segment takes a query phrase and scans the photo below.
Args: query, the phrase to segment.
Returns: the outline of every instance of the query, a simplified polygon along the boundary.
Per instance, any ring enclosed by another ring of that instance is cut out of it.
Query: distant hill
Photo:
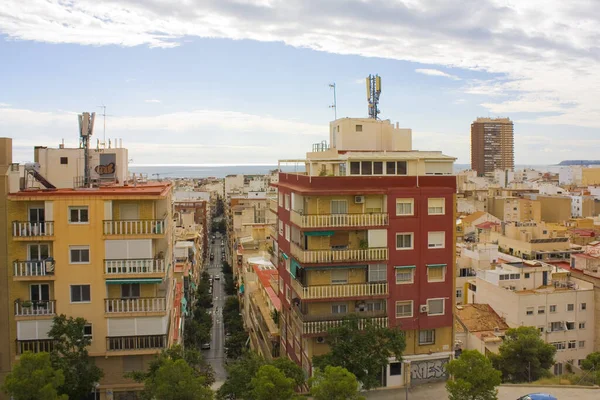
[[[562,166],[579,165],[600,165],[600,160],[563,160],[565,161],[561,161],[558,165]]]

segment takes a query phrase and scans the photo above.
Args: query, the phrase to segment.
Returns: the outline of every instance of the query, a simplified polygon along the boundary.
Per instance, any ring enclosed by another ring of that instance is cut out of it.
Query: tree
[[[226,339],[225,348],[226,346],[226,354],[228,358],[232,359],[236,359],[240,358],[243,354],[248,340],[248,333],[242,330],[233,333],[230,337]]]
[[[282,372],[283,372],[286,377],[293,379],[295,387],[301,386],[305,381],[305,377],[303,369],[294,362],[288,358],[280,357],[282,358],[276,358],[270,363]]]
[[[13,368],[12,372],[8,374],[2,387],[3,391],[15,400],[69,400],[66,394],[59,395],[58,390],[64,383],[64,376],[62,370],[56,370],[52,367],[49,353],[37,353],[25,352],[21,356],[18,362]]]
[[[237,399],[244,398],[249,399],[248,394],[251,394],[251,380],[256,374],[261,366],[267,364],[263,357],[253,352],[246,352],[242,358],[226,366],[228,375],[226,380],[217,393],[217,399]]]
[[[167,400],[210,400],[214,397],[211,389],[206,386],[205,378],[201,376],[196,375],[193,368],[183,359],[174,360],[170,359],[165,359],[161,366],[150,376],[144,381],[145,387],[142,396],[148,400],[156,399]]]
[[[197,320],[190,318],[186,318],[184,328],[184,343],[186,347],[191,348],[198,348],[204,343],[210,342],[211,336],[210,327],[204,324],[199,323]]]
[[[54,317],[52,327],[48,333],[49,337],[54,340],[54,346],[50,355],[52,366],[57,370],[62,370],[64,375],[64,382],[59,389],[59,393],[67,394],[70,399],[79,399],[89,395],[94,387],[99,381],[103,375],[103,371],[93,363],[93,361],[89,356],[87,348],[91,343],[91,338],[85,335],[84,331],[87,321],[83,318],[67,317],[63,314],[58,316]]]
[[[391,356],[399,361],[406,346],[403,332],[396,328],[386,328],[377,326],[368,320],[364,321],[354,315],[344,320],[340,326],[333,328],[328,331],[327,341],[330,347],[330,353],[313,357],[313,365],[324,370],[327,365],[340,366],[345,368],[356,376],[366,389],[370,389],[380,385],[379,375],[383,367],[387,365]]]
[[[260,367],[255,377],[251,379],[252,395],[255,400],[288,400],[292,398],[294,394],[294,380],[286,377],[282,371],[271,365],[265,365]]]
[[[581,368],[586,371],[592,376],[595,383],[598,384],[600,383],[600,352],[594,352],[587,355],[585,359],[582,361]]]
[[[504,381],[515,383],[530,381],[534,381],[550,374],[548,370],[554,363],[554,356],[557,350],[553,345],[545,343],[540,337],[540,333],[536,327],[523,327],[514,328],[507,330],[504,341],[499,348],[499,354],[490,356],[494,367],[502,372],[502,376]]]
[[[450,400],[497,400],[497,392],[496,388],[501,382],[502,373],[494,368],[491,361],[482,354],[475,350],[464,350],[459,358],[454,360],[447,364],[446,368],[448,372],[454,379],[447,381],[446,386]]]
[[[324,371],[316,369],[313,377],[309,379],[310,393],[315,400],[362,400],[365,398],[359,395],[359,385],[356,376],[343,367],[327,366]]]

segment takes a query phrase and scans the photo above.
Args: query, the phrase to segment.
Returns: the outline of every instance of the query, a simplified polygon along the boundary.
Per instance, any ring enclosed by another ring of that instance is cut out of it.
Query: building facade
[[[478,176],[492,175],[496,169],[513,171],[514,167],[514,145],[513,122],[508,118],[478,118],[471,125],[471,169],[477,171]]]

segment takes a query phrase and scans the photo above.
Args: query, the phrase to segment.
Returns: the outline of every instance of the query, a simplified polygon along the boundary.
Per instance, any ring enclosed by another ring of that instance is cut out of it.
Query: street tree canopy
[[[313,377],[309,379],[310,393],[315,400],[364,400],[364,397],[359,395],[359,385],[357,379],[353,374],[343,367],[327,366],[324,371],[316,369]]]
[[[289,400],[293,398],[294,394],[294,380],[286,377],[284,373],[272,365],[265,365],[260,367],[255,377],[251,379],[252,395],[255,400]]]
[[[447,381],[446,386],[450,400],[497,400],[497,392],[496,388],[501,382],[502,373],[494,368],[491,361],[487,357],[475,350],[464,350],[459,358],[454,360],[447,364],[446,369],[453,379]]]
[[[522,326],[522,327],[507,329],[504,341],[500,346],[498,354],[494,354],[490,356],[494,367],[502,372],[502,377],[505,382],[517,383],[521,382],[534,381],[549,375],[549,369],[554,363],[554,356],[557,350],[553,345],[545,343],[540,337],[540,333],[536,327],[532,327]]]
[[[49,353],[37,353],[25,352],[14,366],[12,371],[8,374],[2,387],[3,391],[15,400],[69,400],[66,394],[58,395],[58,388],[62,386],[64,382],[64,376],[62,370],[56,370],[52,367]]]
[[[183,359],[174,360],[170,359],[165,359],[161,366],[150,376],[144,381],[145,387],[143,394],[144,398],[149,400],[153,399],[168,400],[213,400],[213,395],[211,389],[205,386],[205,378],[196,375],[194,369]]]
[[[379,375],[383,367],[387,365],[391,356],[400,361],[406,346],[404,333],[398,329],[377,326],[370,321],[360,320],[355,314],[347,319],[339,326],[329,330],[327,340],[331,350],[327,354],[313,357],[313,365],[323,370],[327,365],[344,367],[356,376],[366,390],[380,386]]]

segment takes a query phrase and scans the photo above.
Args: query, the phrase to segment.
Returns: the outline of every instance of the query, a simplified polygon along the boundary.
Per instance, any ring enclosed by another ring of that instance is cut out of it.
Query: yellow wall
[[[316,270],[314,271],[309,269],[306,274],[307,276],[306,285],[308,286],[331,285],[331,270]],[[351,284],[366,283],[366,269],[362,268],[353,268],[348,270],[348,283]]]
[[[308,250],[330,250],[331,246],[332,238],[325,236],[308,236]],[[367,231],[348,231],[348,249],[360,249],[360,244],[361,240],[367,240]],[[340,235],[337,231],[335,235]]]
[[[583,168],[582,171],[582,186],[595,185],[596,185],[600,184],[600,168]]]
[[[124,201],[120,201],[116,200],[118,201],[113,201],[113,220],[120,220],[120,205],[125,204],[138,204],[139,219],[155,219],[161,216],[156,216],[155,209],[155,202],[151,200],[141,201],[134,200]]]
[[[366,195],[364,203],[358,204],[354,202],[355,196],[320,196],[304,197],[308,207],[304,211],[305,214],[331,214],[331,200],[346,200],[349,214],[365,213],[368,199],[380,199],[382,210],[379,212],[385,212],[386,207],[383,195]]]

